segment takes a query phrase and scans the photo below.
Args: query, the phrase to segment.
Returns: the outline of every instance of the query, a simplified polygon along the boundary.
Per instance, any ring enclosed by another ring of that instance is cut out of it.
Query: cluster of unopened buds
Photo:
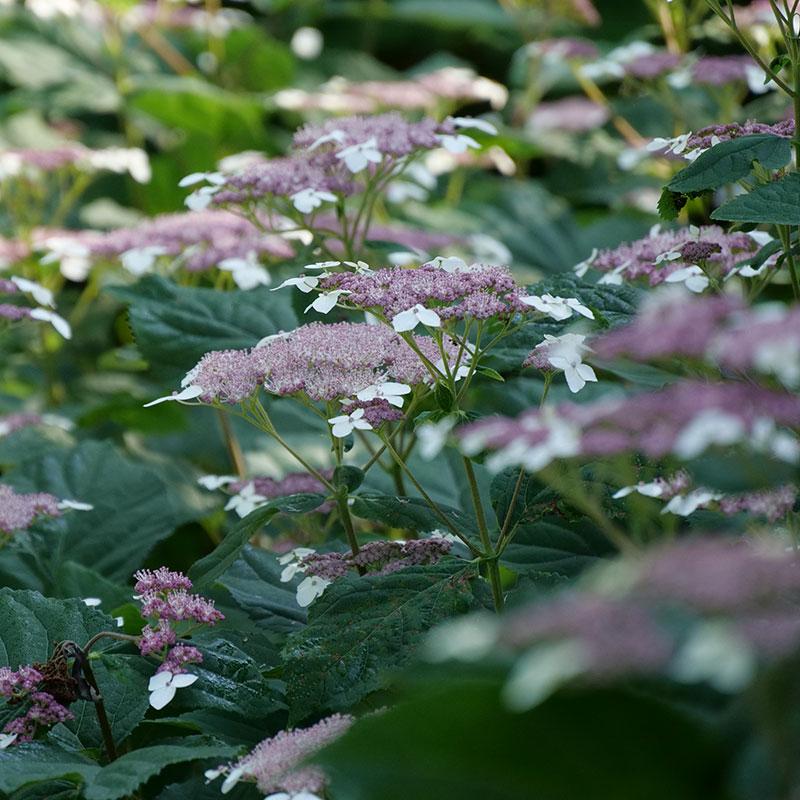
[[[157,656],[163,660],[149,683],[150,705],[156,709],[161,709],[174,698],[177,689],[190,686],[197,680],[197,676],[186,672],[185,665],[201,663],[203,659],[202,653],[195,647],[178,642],[179,636],[185,636],[200,625],[213,625],[225,618],[215,607],[214,603],[196,594],[189,594],[193,584],[184,574],[161,567],[155,570],[141,570],[136,573],[135,596],[141,603],[141,615],[149,622],[142,630],[138,645],[140,652],[143,656]]]

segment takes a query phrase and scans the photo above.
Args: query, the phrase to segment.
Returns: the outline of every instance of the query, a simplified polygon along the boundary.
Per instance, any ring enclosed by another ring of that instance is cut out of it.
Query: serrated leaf
[[[477,578],[476,566],[448,558],[435,566],[410,568],[385,576],[348,577],[335,581],[310,608],[308,626],[290,637],[284,652],[285,665],[283,677],[286,682],[291,721],[296,722],[321,712],[347,709],[383,685],[382,672],[400,667],[409,660],[427,630],[440,621],[465,612],[477,606],[472,584]]]
[[[717,220],[790,225],[800,224],[800,173],[789,173],[778,180],[757,187],[751,192],[738,196],[722,205],[712,213],[711,218]]]
[[[663,189],[658,201],[657,208],[660,218],[666,221],[672,221],[678,218],[681,210],[686,204],[686,197],[682,194],[673,192],[666,188]]]
[[[299,494],[275,499],[250,513],[228,532],[220,544],[209,554],[195,563],[188,573],[198,592],[212,583],[233,563],[252,536],[278,512],[293,513],[306,513],[315,509],[324,502],[324,496],[316,494]]]
[[[223,744],[207,737],[189,737],[180,744],[160,744],[156,746],[142,748],[125,754],[101,769],[88,781],[85,791],[86,800],[117,800],[133,793],[138,787],[170,765],[212,758],[223,761],[237,754],[238,748]]]
[[[356,466],[344,465],[336,468],[333,474],[333,484],[338,487],[345,486],[349,492],[354,492],[362,483],[364,479],[364,472]]]
[[[265,287],[247,291],[218,292],[211,289],[180,287],[158,276],[148,276],[132,287],[115,287],[111,291],[129,304],[129,315],[138,348],[154,368],[175,375],[183,375],[206,353],[212,350],[237,349],[252,347],[265,336],[297,327],[297,319],[289,304]]]
[[[673,192],[687,194],[716,189],[735,182],[747,176],[752,170],[754,161],[768,169],[777,169],[787,164],[791,157],[791,142],[787,138],[760,134],[735,138],[713,146],[700,155],[696,160],[676,174],[666,187]]]
[[[497,474],[493,479],[490,486],[490,498],[499,526],[503,525],[510,512],[509,528],[524,521],[529,521],[543,514],[558,496],[530,474],[523,472],[520,481],[520,470],[516,468],[509,468]]]
[[[9,793],[29,784],[60,779],[79,784],[92,779],[101,769],[97,764],[79,755],[52,744],[41,742],[31,742],[16,745],[0,751],[0,792]]]
[[[205,500],[192,486],[178,492],[166,479],[182,480],[178,467],[163,469],[129,459],[109,442],[86,441],[69,450],[55,451],[43,457],[20,463],[3,481],[25,491],[47,491],[59,498],[77,500],[93,505],[93,510],[69,513],[45,525],[49,546],[41,555],[51,574],[46,590],[59,591],[53,580],[66,560],[89,566],[105,578],[116,581],[127,581],[153,547],[172,533],[176,527],[203,513]]]

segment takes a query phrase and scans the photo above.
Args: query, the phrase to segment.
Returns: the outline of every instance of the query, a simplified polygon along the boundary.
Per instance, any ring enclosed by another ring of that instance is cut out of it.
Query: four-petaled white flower
[[[20,291],[31,295],[36,303],[52,308],[56,307],[53,292],[36,282],[16,276],[11,276],[9,279]]]
[[[300,212],[304,214],[310,213],[321,206],[322,202],[335,202],[337,199],[335,194],[325,190],[320,190],[309,187],[297,192],[291,196],[293,206]]]
[[[351,294],[349,290],[338,289],[328,292],[323,292],[310,304],[304,309],[306,314],[311,308],[321,314],[327,314],[337,305],[341,296]]]
[[[319,278],[315,276],[308,276],[302,275],[297,277],[287,279],[281,284],[270,291],[275,291],[290,286],[297,287],[302,293],[309,293],[315,289],[316,289],[319,283]]]
[[[60,272],[67,280],[81,281],[85,280],[90,271],[92,263],[89,248],[84,244],[68,236],[54,236],[44,240],[43,245],[48,251],[40,260],[41,265],[59,262]]]
[[[231,484],[237,482],[238,478],[235,476],[225,475],[221,476],[217,475],[205,475],[198,478],[197,483],[204,488],[211,491],[214,491]]]
[[[696,265],[691,265],[686,267],[678,269],[670,274],[665,278],[665,282],[670,283],[683,283],[688,290],[694,293],[701,293],[707,288],[710,282],[708,278],[700,267]]]
[[[573,270],[577,277],[583,278],[593,264],[599,254],[599,250],[597,248],[593,248],[592,252],[588,258],[580,262],[573,267]]]
[[[479,149],[480,145],[475,139],[465,134],[440,134],[436,137],[444,149],[451,153],[458,155],[466,152],[468,148]]]
[[[210,185],[201,186],[185,198],[185,205],[191,210],[202,210],[208,207],[213,197],[227,180],[225,176],[219,172],[198,172],[186,176],[178,183],[179,187],[183,187],[195,185],[202,182],[205,182]]]
[[[300,548],[295,548],[291,551],[278,558],[278,563],[284,567],[281,573],[280,582],[288,582],[292,580],[298,572],[302,573],[305,572],[306,567],[301,564],[302,560],[317,551],[311,548],[298,547]]]
[[[312,575],[305,578],[298,584],[296,594],[296,602],[302,607],[308,607],[317,597],[321,596],[331,581],[325,579],[318,576]]]
[[[406,384],[386,381],[386,382],[372,385],[358,392],[356,396],[359,401],[366,402],[378,399],[384,400],[397,407],[402,407],[404,402],[403,397],[411,392],[411,387]]]
[[[221,270],[231,272],[234,281],[238,288],[247,291],[262,285],[270,285],[271,277],[267,271],[260,263],[256,252],[251,250],[245,258],[235,257],[224,259],[218,265]]]
[[[415,428],[418,444],[418,450],[420,457],[427,461],[431,460],[436,457],[446,444],[448,437],[456,422],[455,417],[447,417],[436,422],[427,422]]]
[[[268,501],[269,499],[257,493],[254,485],[252,482],[245,485],[238,494],[234,495],[230,498],[225,506],[225,510],[235,510],[239,517],[243,518],[253,511]]]
[[[124,269],[134,275],[139,276],[151,272],[155,264],[157,257],[166,254],[166,248],[156,245],[137,248],[133,248],[123,252],[120,256],[120,260]]]
[[[64,499],[58,503],[58,508],[62,510],[89,511],[94,510],[94,506],[90,504],[70,499]]]
[[[344,438],[351,434],[354,430],[373,430],[372,426],[364,417],[364,408],[358,408],[347,415],[342,415],[327,419],[332,427],[332,435],[337,438]]]
[[[478,130],[491,135],[496,135],[498,131],[496,127],[491,123],[483,119],[470,117],[449,117],[446,121],[450,122],[457,128],[470,128]]]
[[[182,673],[175,674],[166,670],[156,673],[150,680],[148,686],[150,694],[149,700],[150,706],[157,710],[164,708],[174,697],[178,688],[184,688],[190,686],[198,679],[197,675]]]
[[[336,158],[343,160],[350,172],[356,173],[361,171],[371,163],[376,164],[381,162],[383,157],[381,152],[377,147],[377,140],[373,137],[363,142],[355,144],[343,149],[336,154]]]
[[[704,488],[698,488],[685,495],[676,495],[670,499],[661,512],[662,514],[671,513],[681,516],[690,516],[694,511],[710,502],[721,499],[723,495]]]
[[[392,318],[392,325],[395,331],[400,332],[405,332],[415,329],[420,323],[429,327],[441,327],[441,319],[437,313],[433,309],[428,309],[420,304],[416,304],[411,308],[397,314]]]
[[[637,484],[623,487],[612,495],[612,499],[621,499],[635,492],[647,497],[655,498],[662,496],[664,489],[664,484],[660,481],[654,481],[649,483],[645,483],[641,482]]]
[[[58,333],[65,339],[71,339],[72,334],[71,327],[67,321],[62,317],[54,312],[44,308],[35,308],[30,312],[30,317],[35,320],[49,322]]]
[[[346,138],[345,132],[340,129],[335,129],[329,133],[321,136],[312,143],[308,148],[309,151],[313,151],[324,144],[332,142],[336,142],[338,144],[342,144]]]
[[[655,137],[646,147],[647,150],[653,152],[667,152],[679,155],[685,151],[689,140],[692,134],[689,132],[673,138],[667,138]]]
[[[158,398],[145,404],[145,408],[154,406],[164,402],[171,401],[184,402],[196,399],[205,391],[199,386],[191,384],[180,391],[171,395]]]
[[[546,334],[543,346],[549,364],[555,368],[563,371],[568,386],[571,392],[576,393],[585,387],[587,382],[597,382],[597,378],[593,368],[582,361],[582,355],[590,349],[584,344],[586,337],[579,334],[569,333],[558,337]]]
[[[594,313],[576,298],[563,298],[559,296],[554,296],[546,293],[540,296],[523,296],[519,298],[521,302],[534,308],[538,311],[545,314],[555,320],[562,321],[571,317],[575,312],[589,319],[594,319]]]
[[[429,260],[428,264],[435,266],[450,274],[474,272],[474,267],[469,265],[461,258],[453,256],[449,257],[437,256]]]

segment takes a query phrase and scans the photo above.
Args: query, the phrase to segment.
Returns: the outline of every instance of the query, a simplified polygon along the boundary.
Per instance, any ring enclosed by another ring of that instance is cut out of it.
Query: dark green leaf
[[[791,143],[789,139],[770,135],[755,135],[736,138],[713,146],[700,155],[696,160],[676,174],[666,187],[673,192],[689,194],[716,189],[735,182],[747,176],[751,171],[755,162],[768,169],[777,169],[788,163],[791,157]]]
[[[287,683],[291,719],[295,722],[325,711],[348,709],[367,695],[382,686],[382,672],[399,667],[410,658],[426,631],[438,622],[471,609],[477,605],[472,584],[477,578],[475,567],[453,559],[449,559],[431,567],[413,567],[385,576],[346,577],[335,582],[310,607],[308,625],[290,638],[285,650],[284,679]]]
[[[298,494],[290,496],[278,498],[255,510],[243,519],[231,530],[226,534],[222,542],[208,555],[196,562],[190,570],[189,575],[197,589],[201,590],[214,582],[233,563],[252,536],[278,512],[293,513],[304,513],[314,510],[324,501],[324,496],[315,494]]]
[[[800,173],[789,173],[778,180],[756,187],[753,191],[736,197],[721,206],[712,213],[712,218],[717,220],[790,225],[800,224]]]
[[[59,779],[68,780],[77,784],[91,780],[100,770],[98,765],[76,753],[69,752],[57,746],[42,742],[32,742],[12,746],[0,752],[0,792],[9,793],[29,784]]]

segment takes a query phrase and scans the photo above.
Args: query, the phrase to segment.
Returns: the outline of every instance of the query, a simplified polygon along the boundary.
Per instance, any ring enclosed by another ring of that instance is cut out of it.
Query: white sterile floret
[[[308,276],[302,275],[297,277],[287,279],[283,283],[278,286],[273,288],[271,291],[276,291],[289,286],[297,287],[302,293],[309,293],[315,289],[316,289],[319,283],[319,278],[315,276]]]
[[[664,282],[671,283],[683,283],[690,292],[697,293],[701,293],[708,287],[710,282],[708,278],[700,267],[696,265],[692,265],[677,270],[666,277]]]
[[[746,429],[743,422],[739,417],[714,409],[706,409],[697,414],[678,436],[673,446],[673,452],[679,457],[685,459],[693,458],[699,455],[712,445],[718,445],[727,446],[741,441],[746,435]]]
[[[225,510],[234,510],[240,518],[244,518],[254,510],[268,501],[268,498],[258,494],[253,483],[247,483],[238,494],[232,496],[225,505]]]
[[[587,382],[597,382],[597,377],[592,367],[582,361],[582,355],[590,349],[584,344],[586,337],[579,334],[568,333],[559,337],[545,334],[545,355],[550,365],[563,372],[570,391],[576,393],[585,387]]]
[[[304,309],[306,314],[311,308],[322,314],[327,314],[338,304],[339,298],[345,295],[351,294],[350,290],[337,289],[331,291],[322,293],[310,304]]]
[[[351,434],[354,430],[373,430],[372,426],[364,417],[364,408],[358,408],[347,415],[342,415],[327,419],[332,427],[332,435],[337,438],[344,438]]]
[[[710,502],[722,499],[723,495],[701,487],[692,491],[685,495],[676,495],[670,499],[661,512],[662,514],[671,513],[681,516],[690,516],[694,511]]]
[[[185,402],[196,399],[205,392],[200,386],[190,385],[178,392],[178,393],[158,398],[145,404],[145,408],[154,406],[167,401]]]
[[[623,487],[612,495],[612,499],[621,499],[635,492],[647,497],[655,498],[662,496],[664,489],[664,484],[660,481],[654,481],[649,483],[640,483]]]
[[[678,155],[682,154],[685,150],[692,133],[688,132],[679,136],[672,138],[667,138],[655,137],[645,148],[651,152],[666,152]]]
[[[9,279],[20,291],[31,295],[36,303],[52,308],[56,307],[53,292],[36,282],[17,276],[11,276]]]
[[[312,143],[308,148],[309,151],[313,151],[324,144],[335,142],[338,144],[342,144],[346,138],[345,132],[340,129],[336,129],[326,134],[321,136]]]
[[[521,302],[532,307],[538,311],[545,314],[555,320],[562,321],[571,317],[574,312],[590,319],[594,319],[594,313],[577,298],[564,298],[546,293],[540,296],[523,296],[519,298]]]
[[[47,251],[40,260],[40,264],[48,264],[58,262],[61,274],[69,280],[80,281],[85,280],[89,273],[92,265],[89,248],[85,245],[68,236],[53,236],[44,240],[42,245]]]
[[[175,674],[166,670],[156,673],[150,680],[148,686],[150,694],[149,700],[150,706],[157,710],[164,708],[174,697],[178,688],[184,688],[190,686],[198,679],[197,675],[183,673]]]
[[[421,458],[427,461],[436,457],[446,444],[448,437],[456,422],[455,417],[447,417],[436,422],[426,422],[415,429],[418,445],[418,452]]]
[[[86,597],[88,598],[83,598],[83,602],[86,606],[91,608],[100,606],[102,602],[101,598],[93,597]]]
[[[332,268],[340,266],[343,262],[337,261],[330,260],[332,261],[327,261],[317,262],[303,266],[303,270],[314,270],[325,271]]]
[[[594,263],[599,254],[599,250],[597,248],[593,248],[592,252],[588,258],[580,262],[573,267],[573,270],[577,277],[582,278],[585,276],[589,269]]]
[[[44,308],[35,308],[30,313],[30,317],[35,320],[49,322],[58,333],[65,339],[71,339],[72,335],[71,327],[65,319],[56,313]]]
[[[441,318],[434,310],[426,308],[420,304],[417,304],[411,308],[397,314],[392,319],[392,325],[395,331],[400,332],[405,332],[415,329],[420,323],[429,327],[441,327]]]
[[[480,145],[475,139],[465,134],[438,134],[437,138],[444,149],[451,153],[456,155],[465,153],[470,148],[479,149]]]
[[[451,123],[458,128],[470,128],[478,130],[491,135],[496,135],[498,131],[496,127],[491,123],[483,119],[468,117],[448,117],[445,121]]]
[[[307,607],[318,597],[322,595],[327,587],[331,582],[321,577],[312,575],[305,578],[298,584],[296,592],[296,600],[299,606],[303,607]]]
[[[9,747],[18,738],[18,734],[14,733],[10,734],[6,733],[0,733],[0,750],[3,750]]]
[[[58,503],[58,508],[61,510],[88,511],[94,510],[94,506],[90,504],[70,499],[64,499]]]
[[[277,559],[279,564],[284,566],[280,578],[280,582],[288,582],[292,580],[298,572],[302,573],[305,572],[306,567],[301,564],[302,560],[317,551],[311,548],[298,547],[281,556]]]
[[[411,386],[401,383],[387,381],[387,382],[371,385],[358,392],[356,396],[359,401],[366,402],[378,399],[383,400],[397,407],[402,407],[404,402],[403,396],[411,393]]]
[[[221,270],[231,272],[234,281],[239,289],[248,291],[259,286],[271,284],[271,277],[267,271],[260,263],[256,251],[249,251],[246,257],[233,257],[222,260],[218,265]]]
[[[337,200],[336,195],[328,191],[315,189],[310,187],[299,191],[291,196],[293,206],[299,211],[304,214],[310,213],[321,206],[323,202],[334,202]]]
[[[214,491],[238,481],[237,476],[225,475],[221,476],[217,475],[205,475],[198,478],[197,483],[204,488],[211,491]]]
[[[142,247],[129,249],[120,255],[120,260],[124,269],[134,275],[139,276],[151,272],[155,264],[157,258],[167,252],[164,247],[156,245]]]
[[[340,151],[336,154],[336,158],[343,160],[349,171],[355,173],[360,172],[371,163],[376,164],[381,162],[383,157],[380,151],[377,147],[377,140],[373,137],[363,142],[352,145]]]

